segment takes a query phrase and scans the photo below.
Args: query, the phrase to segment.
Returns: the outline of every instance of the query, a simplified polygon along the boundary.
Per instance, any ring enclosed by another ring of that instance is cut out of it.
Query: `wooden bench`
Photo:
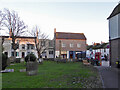
[[[90,62],[89,64],[87,60],[83,60],[83,64],[86,65],[90,65]]]

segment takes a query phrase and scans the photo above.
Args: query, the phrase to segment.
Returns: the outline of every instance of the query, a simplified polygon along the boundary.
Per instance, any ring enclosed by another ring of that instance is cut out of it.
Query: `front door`
[[[8,58],[8,52],[5,52],[5,54]]]
[[[25,57],[25,53],[23,51],[22,53],[22,58],[24,58]]]

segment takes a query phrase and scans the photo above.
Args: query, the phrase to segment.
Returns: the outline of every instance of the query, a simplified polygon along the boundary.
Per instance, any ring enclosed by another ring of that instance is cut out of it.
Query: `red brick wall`
[[[61,47],[61,51],[86,51],[86,40],[70,40],[62,39],[61,42],[61,44],[64,43],[66,44],[66,47],[62,47],[62,44]],[[57,39],[56,42],[56,51],[59,51],[59,41],[61,41]],[[75,45],[72,47],[70,47],[70,43],[73,43]],[[78,42],[81,46],[79,49],[77,46]]]

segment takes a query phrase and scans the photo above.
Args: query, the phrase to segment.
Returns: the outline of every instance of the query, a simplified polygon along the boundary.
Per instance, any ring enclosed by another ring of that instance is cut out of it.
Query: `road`
[[[119,90],[120,90],[120,69],[116,68],[113,68],[109,66],[109,61],[102,61],[102,66],[95,66],[99,71],[101,78],[101,79],[103,83],[103,88],[119,88]]]

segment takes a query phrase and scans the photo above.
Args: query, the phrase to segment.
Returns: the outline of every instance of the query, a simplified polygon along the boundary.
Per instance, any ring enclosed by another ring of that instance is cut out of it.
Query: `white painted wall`
[[[60,51],[55,51],[55,59],[57,55],[58,58],[60,53],[58,52]]]
[[[91,56],[95,57],[95,52],[100,52],[101,50],[101,56],[108,55],[109,55],[109,48],[106,48],[104,53],[104,49],[99,50],[101,49],[93,50],[92,51],[93,51],[93,55]],[[90,56],[91,52],[91,51],[87,50],[86,52],[86,56]]]
[[[26,57],[29,51],[30,53],[33,52],[38,59],[38,55],[36,49],[27,50],[27,44],[25,44],[25,49],[23,51],[22,46],[23,45],[19,45],[19,49],[16,50],[16,52],[19,52],[19,56],[15,57],[17,58],[21,58],[22,56],[22,52],[26,53],[25,54]],[[13,50],[11,48],[11,42],[9,41],[5,41],[3,45],[4,49],[3,53],[6,52],[8,52],[8,57],[11,57],[11,52],[13,52]],[[53,54],[51,55],[49,55],[49,51],[47,51],[47,57],[49,58],[53,58]]]
[[[69,59],[69,51],[67,51],[67,59]]]

